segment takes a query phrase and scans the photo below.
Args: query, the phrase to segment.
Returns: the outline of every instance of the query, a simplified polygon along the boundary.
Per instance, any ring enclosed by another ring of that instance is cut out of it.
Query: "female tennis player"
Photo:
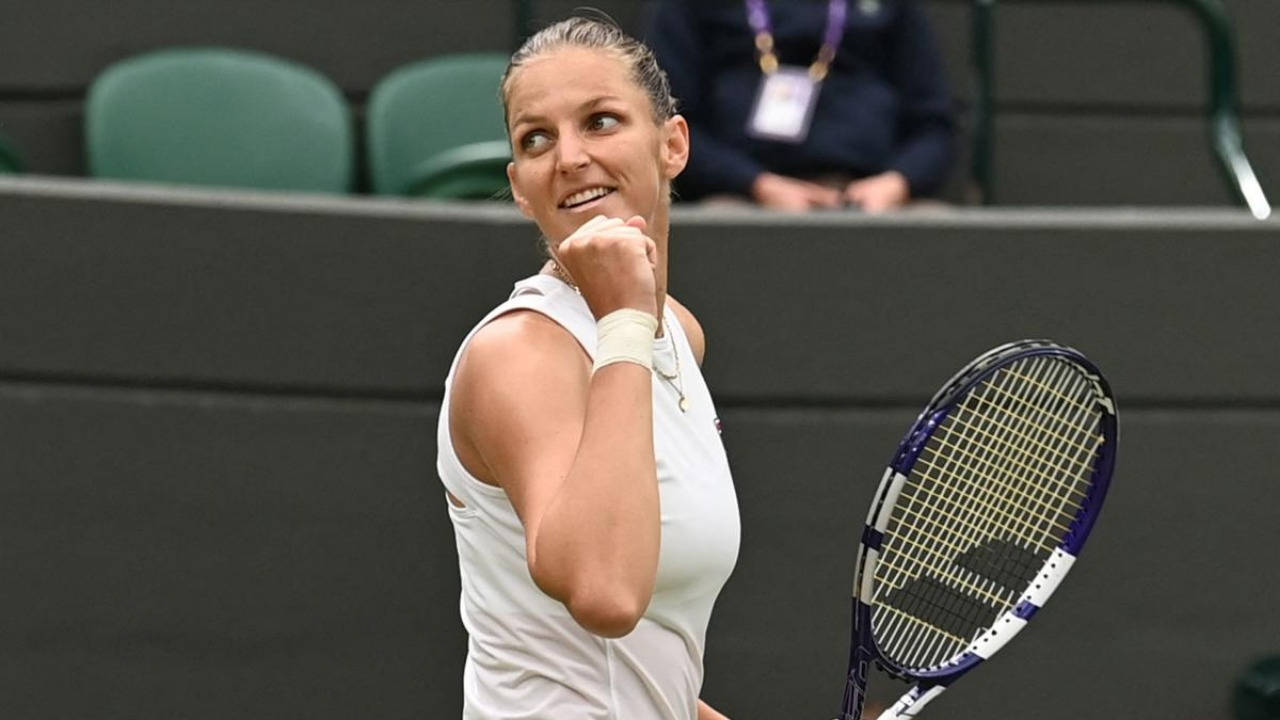
[[[695,317],[667,294],[670,181],[684,168],[689,153],[689,126],[675,111],[667,80],[647,48],[604,21],[574,17],[535,34],[514,54],[501,86],[514,156],[507,172],[517,206],[541,229],[551,258],[540,273],[516,283],[512,297],[489,313],[464,341],[448,377],[438,432],[438,463],[456,536],[462,588],[461,615],[470,639],[464,674],[464,718],[612,718],[711,720],[725,717],[700,700],[705,634],[714,601],[736,562],[740,529],[736,499],[710,395],[700,372],[705,337]]]

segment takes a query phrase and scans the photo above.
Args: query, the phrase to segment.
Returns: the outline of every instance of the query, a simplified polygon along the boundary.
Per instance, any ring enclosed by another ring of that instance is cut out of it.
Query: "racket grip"
[[[908,720],[916,717],[923,707],[934,699],[945,690],[945,686],[937,685],[926,688],[916,684],[909,692],[905,694],[890,708],[883,713],[877,720]]]
[[[853,651],[851,659],[849,676],[847,680],[844,702],[842,714],[839,720],[860,720],[865,700],[869,666],[872,659],[872,653],[859,644]]]

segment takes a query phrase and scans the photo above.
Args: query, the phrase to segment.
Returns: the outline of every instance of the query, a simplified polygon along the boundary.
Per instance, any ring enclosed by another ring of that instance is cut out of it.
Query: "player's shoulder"
[[[545,369],[546,363],[571,364],[575,356],[586,363],[586,355],[570,331],[550,317],[534,310],[516,309],[496,317],[475,332],[464,350],[459,365],[459,373],[482,371],[485,375],[495,372],[500,375]]]
[[[569,331],[549,317],[533,310],[520,309],[505,313],[487,323],[474,334],[461,355],[451,386],[451,409],[465,429],[474,425],[506,428],[513,423],[517,425],[539,415],[540,409],[557,398],[584,396],[590,379],[591,365],[589,357]]]
[[[457,454],[465,469],[482,482],[508,487],[502,482],[520,474],[501,471],[522,464],[521,454],[539,443],[512,442],[511,438],[528,439],[554,432],[584,412],[591,368],[589,357],[569,331],[547,316],[533,310],[519,309],[496,317],[474,333],[462,352],[450,386],[449,409],[450,434]]]
[[[672,296],[667,294],[667,303],[676,315],[689,341],[692,350],[699,365],[703,362],[706,351],[706,341],[704,331],[700,323],[690,310]]]

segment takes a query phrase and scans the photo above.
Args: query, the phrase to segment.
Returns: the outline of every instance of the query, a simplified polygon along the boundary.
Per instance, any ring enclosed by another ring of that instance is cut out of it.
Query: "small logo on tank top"
[[[723,431],[722,425],[721,421],[719,417],[714,417],[714,425],[716,429],[718,434],[722,435]]]

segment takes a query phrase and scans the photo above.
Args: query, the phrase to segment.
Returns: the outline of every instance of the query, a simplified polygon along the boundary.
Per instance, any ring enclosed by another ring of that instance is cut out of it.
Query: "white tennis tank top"
[[[705,635],[714,601],[736,563],[740,533],[737,502],[711,398],[677,316],[667,308],[665,337],[655,340],[655,366],[674,375],[676,352],[689,412],[681,413],[676,389],[653,373],[654,439],[661,512],[661,549],[655,590],[650,605],[633,632],[620,639],[599,638],[577,625],[563,605],[537,589],[528,570],[523,526],[503,490],[475,479],[463,468],[454,451],[449,429],[450,389],[461,348],[447,377],[438,428],[438,470],[444,486],[467,506],[461,509],[446,499],[455,533],[461,581],[461,618],[469,636],[464,682],[464,720],[624,720],[693,720],[702,682]],[[552,276],[537,275],[518,282],[510,299],[487,315],[463,342],[463,349],[477,330],[497,316],[515,309],[532,309],[549,317],[570,331],[590,356],[596,349],[596,323],[584,300],[572,288]]]

